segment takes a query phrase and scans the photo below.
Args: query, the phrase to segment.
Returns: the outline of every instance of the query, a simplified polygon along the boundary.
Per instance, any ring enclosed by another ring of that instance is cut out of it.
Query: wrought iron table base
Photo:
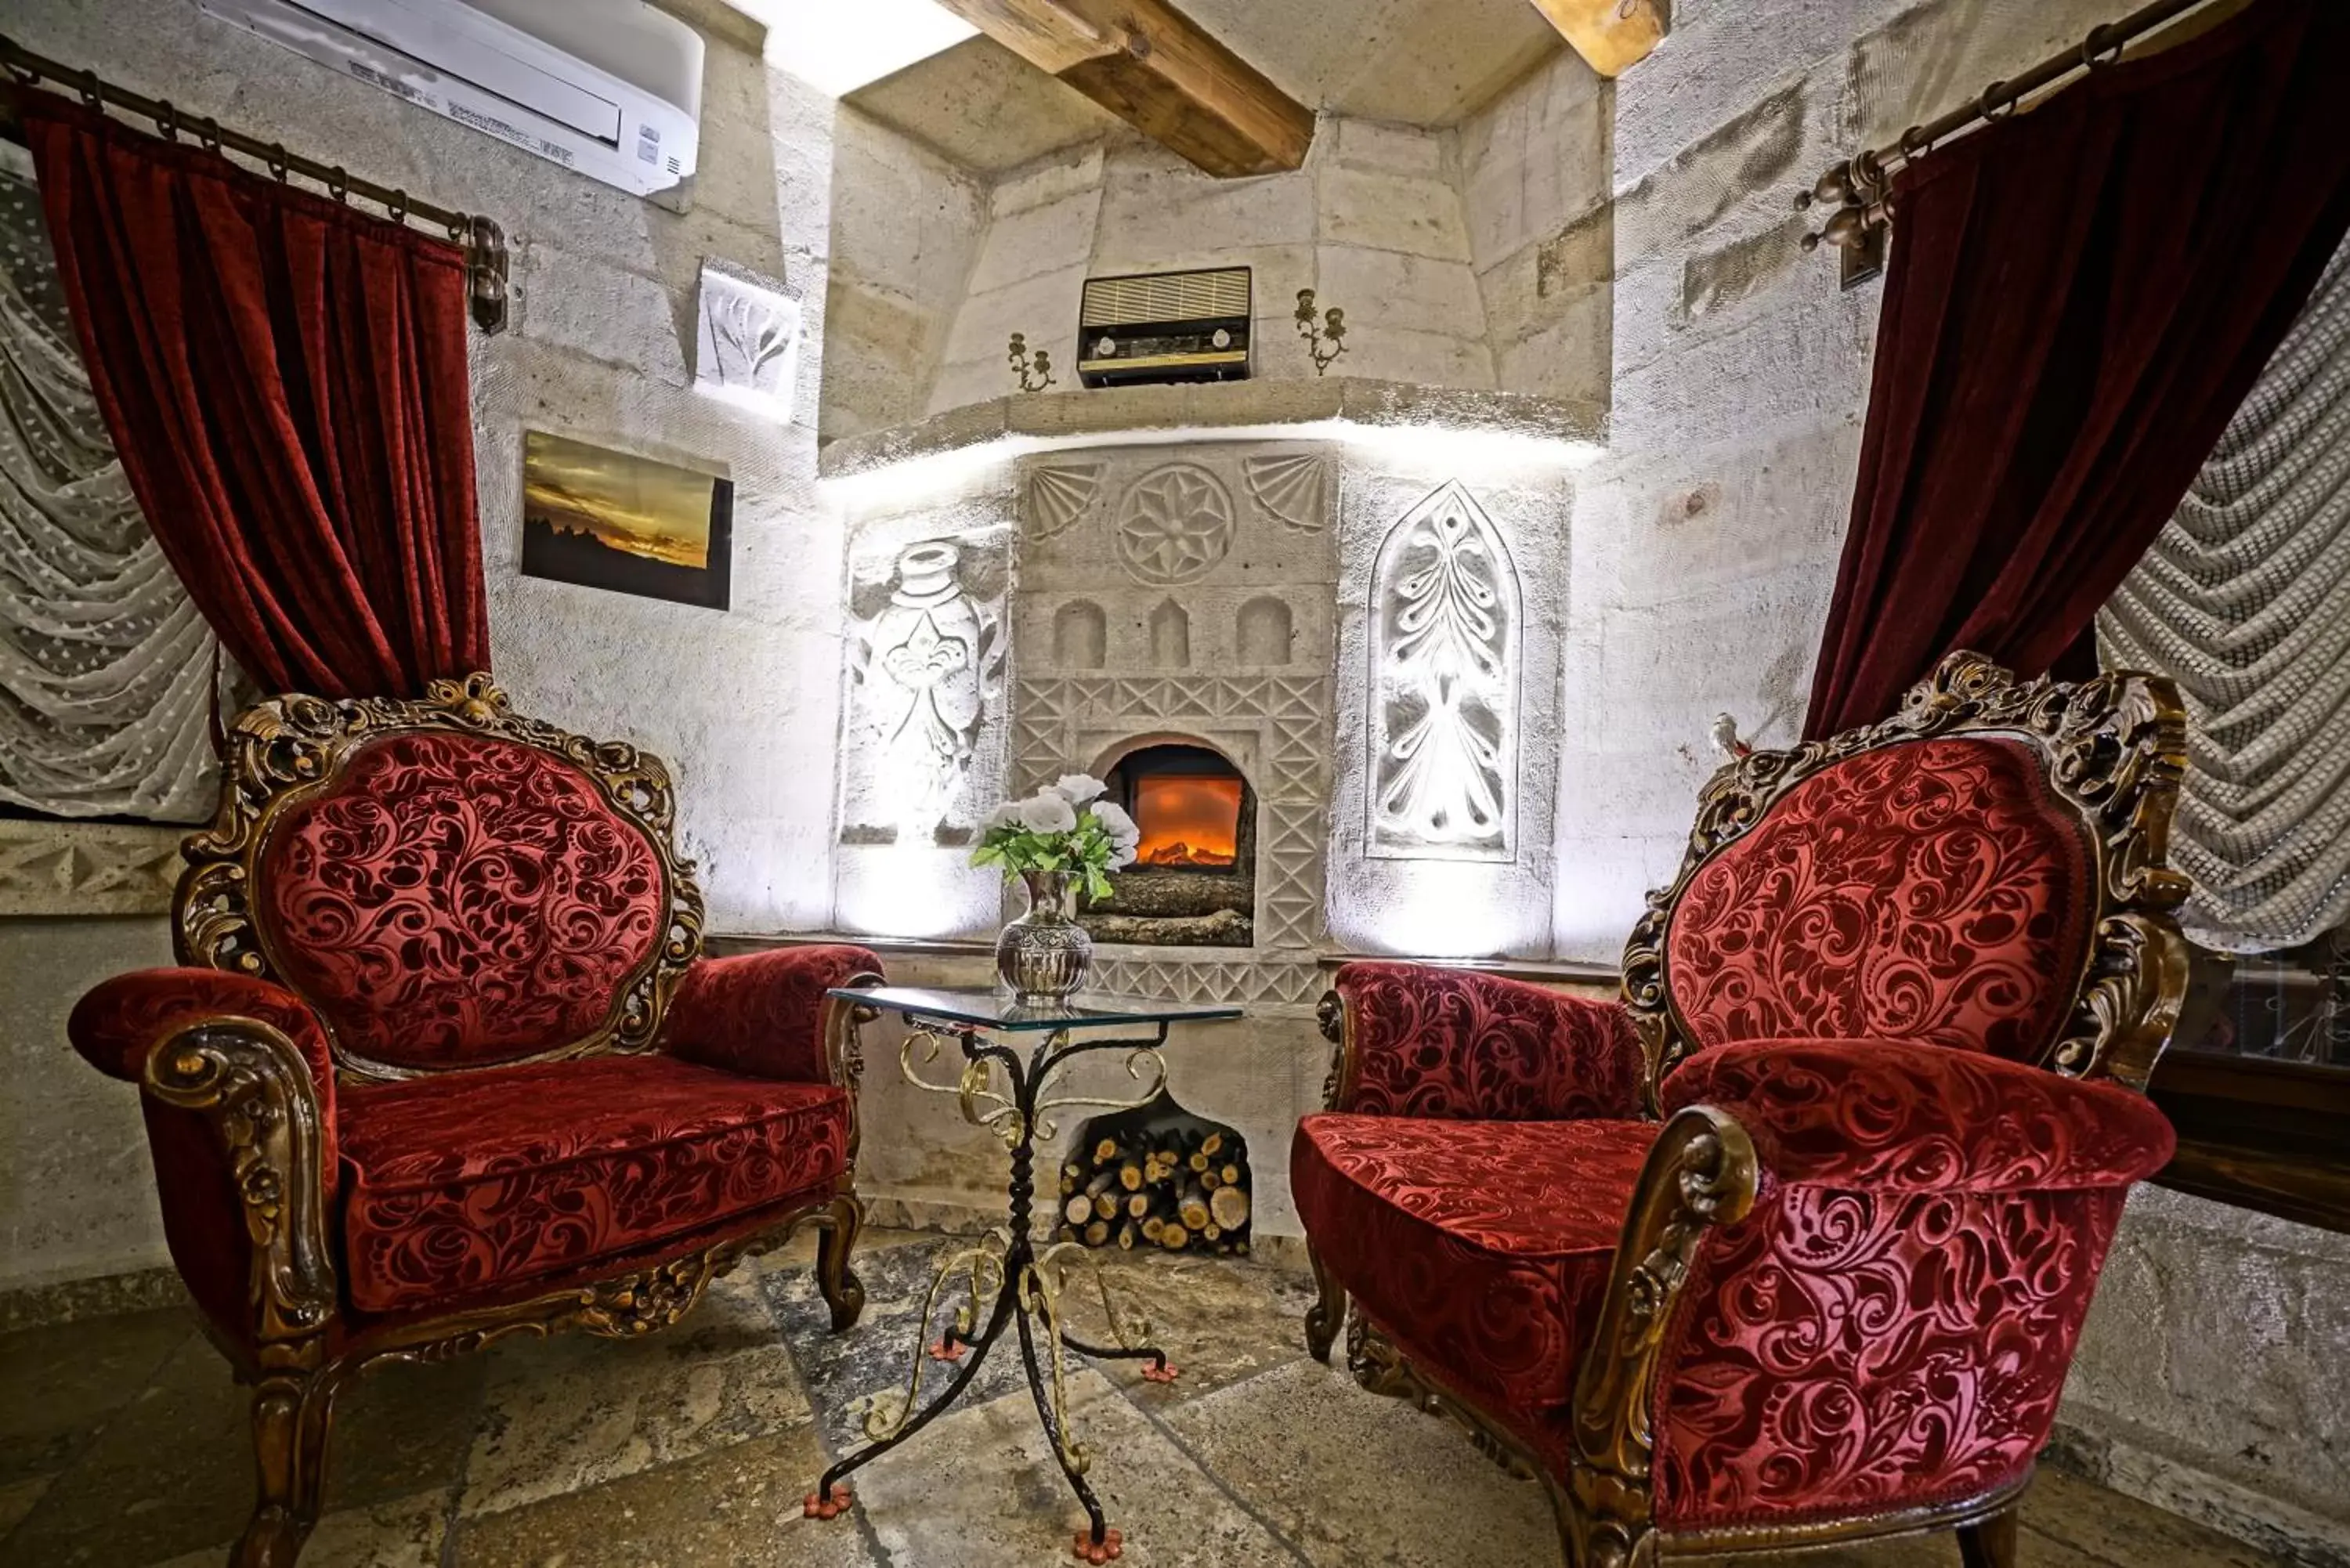
[[[1170,1382],[1176,1375],[1162,1350],[1146,1343],[1150,1326],[1139,1314],[1121,1314],[1093,1251],[1078,1241],[1058,1241],[1039,1251],[1031,1238],[1035,1139],[1056,1136],[1048,1113],[1071,1105],[1128,1109],[1149,1102],[1166,1085],[1164,1023],[1151,1039],[1073,1040],[1066,1030],[1053,1031],[1032,1057],[983,1038],[976,1028],[941,1030],[910,1016],[900,1067],[909,1082],[924,1090],[957,1096],[965,1120],[997,1133],[1010,1151],[1007,1223],[943,1260],[926,1297],[905,1393],[883,1397],[864,1421],[869,1443],[829,1468],[806,1503],[811,1517],[835,1518],[853,1499],[838,1483],[864,1465],[910,1439],[962,1395],[1008,1327],[1016,1330],[1026,1380],[1056,1461],[1089,1519],[1090,1530],[1074,1541],[1078,1557],[1103,1563],[1120,1555],[1121,1533],[1110,1528],[1086,1476],[1092,1456],[1072,1432],[1066,1407],[1064,1349],[1092,1359],[1148,1361],[1145,1377]],[[1128,1075],[1142,1082],[1149,1067],[1148,1091],[1131,1099],[1041,1096],[1061,1067],[1081,1054],[1127,1051]],[[1061,1321],[1069,1268],[1090,1268],[1116,1345],[1099,1345],[1072,1334]],[[932,1062],[951,1035],[966,1063],[959,1084],[929,1083],[918,1074],[916,1058]],[[967,1297],[935,1345],[928,1339],[941,1297],[959,1274],[968,1281]],[[961,1363],[947,1386],[919,1409],[926,1364],[932,1361]],[[1006,1075],[1009,1094],[997,1093],[992,1085],[998,1067]]]

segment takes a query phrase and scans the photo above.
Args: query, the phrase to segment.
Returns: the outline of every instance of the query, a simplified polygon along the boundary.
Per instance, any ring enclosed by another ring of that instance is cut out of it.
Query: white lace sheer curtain
[[[2165,672],[2179,681],[2189,714],[2189,765],[2172,840],[2172,859],[2195,884],[2181,921],[2192,938],[2218,950],[2250,952],[2300,945],[2350,918],[2350,244],[2345,244],[2157,543],[2097,618],[2104,663]]]
[[[0,161],[0,800],[65,816],[125,815],[164,821],[196,821],[210,815],[218,784],[208,728],[214,639],[162,556],[130,491],[85,376],[60,293],[28,163]]]

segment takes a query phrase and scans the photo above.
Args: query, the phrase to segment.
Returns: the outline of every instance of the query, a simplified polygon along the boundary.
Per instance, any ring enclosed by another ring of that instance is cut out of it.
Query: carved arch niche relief
[[[1079,598],[1065,603],[1055,612],[1052,635],[1052,652],[1055,668],[1062,670],[1100,670],[1107,661],[1107,618],[1102,607],[1089,600]]]
[[[1277,597],[1261,596],[1246,601],[1237,613],[1235,639],[1240,664],[1251,667],[1287,666],[1293,659],[1295,639],[1293,616],[1288,605]]]
[[[1189,669],[1191,662],[1190,618],[1184,608],[1170,597],[1162,600],[1149,615],[1148,628],[1152,666],[1163,670]]]
[[[1506,542],[1486,512],[1458,481],[1449,483],[1413,506],[1388,532],[1376,557],[1370,597],[1367,852],[1381,858],[1514,860],[1522,632],[1520,584]]]

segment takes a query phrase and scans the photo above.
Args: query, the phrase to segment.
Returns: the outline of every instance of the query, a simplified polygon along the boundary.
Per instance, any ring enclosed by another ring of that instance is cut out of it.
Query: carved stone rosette
[[[1721,767],[1702,791],[1682,865],[1671,887],[1653,893],[1624,950],[1622,992],[1647,1054],[1650,1104],[1661,1078],[1690,1051],[1687,1032],[1671,1005],[1665,942],[1672,913],[1695,874],[1711,857],[1754,827],[1775,801],[1825,767],[1877,748],[1933,737],[1980,733],[2023,742],[2043,754],[2053,791],[2077,813],[2092,846],[2097,902],[2094,939],[2077,985],[2070,1021],[2040,1064],[2075,1077],[2108,1077],[2141,1089],[2175,1024],[2187,986],[2187,947],[2171,912],[2187,897],[2189,880],[2165,864],[2168,836],[2186,759],[2184,708],[2168,679],[2117,670],[2073,685],[2043,677],[2027,682],[1977,653],[1948,654],[1890,720],[1786,750],[1755,751]]]
[[[663,941],[621,991],[602,1025],[583,1038],[532,1060],[561,1059],[606,1050],[639,1051],[651,1047],[671,992],[702,946],[703,905],[690,862],[674,854],[675,794],[666,763],[626,742],[596,741],[511,711],[505,694],[485,672],[433,681],[421,701],[373,698],[331,701],[298,694],[268,699],[240,714],[230,734],[222,801],[212,826],[189,836],[182,848],[186,866],[172,902],[174,947],[180,962],[281,980],[251,906],[270,825],[289,805],[327,789],[354,752],[370,742],[399,734],[437,730],[494,738],[536,747],[574,764],[623,817],[641,829],[663,868],[668,904]],[[338,1045],[338,1067],[363,1079],[409,1076],[415,1071],[360,1059]]]

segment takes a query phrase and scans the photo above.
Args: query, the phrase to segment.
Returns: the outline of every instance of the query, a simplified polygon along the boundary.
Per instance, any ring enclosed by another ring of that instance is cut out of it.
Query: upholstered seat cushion
[[[600,1055],[575,1061],[447,1074],[344,1091],[338,1106],[347,1289],[353,1307],[370,1314],[459,1305],[464,1297],[578,1270],[803,1195],[820,1196],[846,1167],[851,1110],[846,1094],[832,1085],[751,1079],[663,1056]]]
[[[1347,1114],[1315,1114],[1303,1119],[1293,1144],[1292,1179],[1295,1202],[1319,1257],[1418,1370],[1508,1425],[1541,1456],[1560,1464],[1577,1355],[1589,1337],[1637,1174],[1659,1130],[1657,1124],[1634,1120],[1462,1121]]]

